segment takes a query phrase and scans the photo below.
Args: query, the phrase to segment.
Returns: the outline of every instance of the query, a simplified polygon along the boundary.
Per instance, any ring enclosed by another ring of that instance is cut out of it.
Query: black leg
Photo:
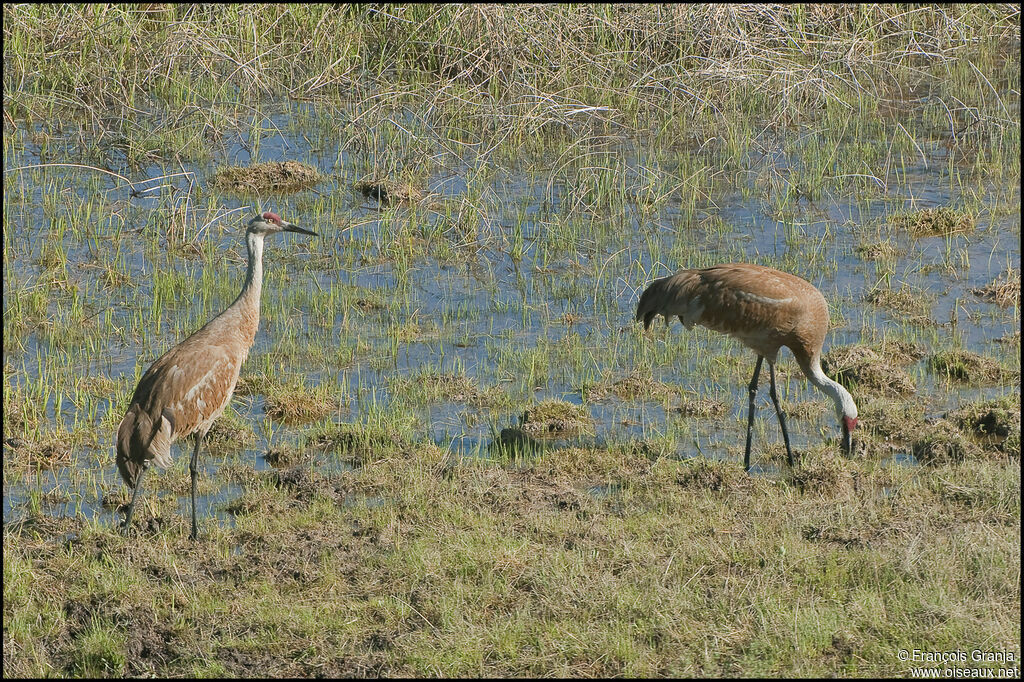
[[[782,410],[777,396],[774,367],[773,363],[769,363],[770,375],[771,382],[770,389],[770,395],[775,407],[781,427],[787,452],[788,462],[791,468],[795,465],[789,437],[786,425],[785,414]]]
[[[146,459],[142,464],[134,489],[130,503],[127,510],[125,519],[121,527],[122,533],[126,534],[129,529],[135,505],[142,486],[142,479],[150,463]]]
[[[745,471],[749,471],[752,433],[752,425],[754,417],[754,405],[758,383],[758,380],[762,365],[763,357],[759,355],[756,364],[753,376],[748,388],[749,392],[748,421],[748,426],[746,440],[746,445],[744,463]]]
[[[190,462],[191,488],[192,526],[190,538],[193,540],[197,539],[196,495],[197,487],[197,460],[200,447],[205,434],[197,434],[196,443]]]

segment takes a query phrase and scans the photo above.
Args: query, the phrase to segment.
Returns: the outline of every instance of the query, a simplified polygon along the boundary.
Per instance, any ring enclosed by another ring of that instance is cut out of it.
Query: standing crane
[[[852,396],[843,386],[827,377],[820,367],[821,349],[828,326],[828,306],[820,291],[804,279],[769,267],[743,263],[732,263],[701,269],[687,269],[654,281],[642,293],[637,307],[636,321],[642,320],[646,330],[657,315],[663,315],[667,326],[672,316],[677,316],[688,330],[696,324],[730,335],[754,351],[758,357],[749,387],[749,404],[744,467],[749,472],[754,403],[763,359],[767,358],[770,372],[770,393],[781,427],[790,467],[794,461],[784,415],[776,394],[775,365],[780,347],[785,346],[791,350],[805,376],[834,401],[842,433],[841,449],[848,454],[852,447],[851,433],[857,426],[858,411]]]
[[[190,462],[192,517],[191,539],[197,539],[196,498],[198,454],[205,435],[230,402],[241,368],[253,343],[258,326],[262,280],[262,257],[265,236],[285,231],[318,236],[313,232],[284,221],[276,213],[266,212],[251,219],[246,230],[248,265],[245,282],[239,295],[229,307],[153,363],[141,378],[118,429],[116,443],[116,463],[122,479],[134,489],[122,529],[127,532],[141,488],[143,475],[152,462],[163,468],[171,465],[170,446],[179,437],[198,433]]]

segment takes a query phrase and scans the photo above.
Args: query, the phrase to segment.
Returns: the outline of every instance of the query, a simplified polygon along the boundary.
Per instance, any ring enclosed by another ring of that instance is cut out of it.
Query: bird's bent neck
[[[820,366],[820,359],[816,357],[809,363],[807,375],[810,381],[833,399],[836,407],[837,414],[841,422],[843,417],[857,418],[858,414],[856,405],[851,395],[842,385],[826,376]]]

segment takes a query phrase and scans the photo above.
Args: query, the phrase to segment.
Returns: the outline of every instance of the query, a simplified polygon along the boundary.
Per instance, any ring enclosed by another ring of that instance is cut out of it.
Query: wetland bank
[[[4,668],[6,676],[486,675],[909,675],[898,650],[1020,652],[1020,15],[1017,6],[255,6],[4,6]],[[267,251],[261,326],[232,403],[211,432],[199,482],[201,541],[188,541],[188,441],[174,448],[175,466],[151,476],[130,538],[114,530],[127,495],[113,468],[113,433],[143,369],[233,300],[245,273],[244,223],[257,209],[277,211],[323,236]],[[832,409],[783,352],[777,378],[799,464],[790,471],[770,403],[760,395],[752,476],[741,471],[750,351],[705,329],[641,332],[631,319],[642,286],[677,269],[736,260],[798,273],[823,291],[832,314],[824,370],[850,388],[862,412],[853,457],[840,458]]]

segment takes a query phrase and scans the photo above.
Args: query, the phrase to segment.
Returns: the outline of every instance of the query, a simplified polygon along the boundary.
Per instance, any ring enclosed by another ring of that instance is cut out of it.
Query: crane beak
[[[315,232],[302,228],[295,224],[289,223],[283,223],[282,226],[284,231],[288,231],[313,236],[319,236]]]

